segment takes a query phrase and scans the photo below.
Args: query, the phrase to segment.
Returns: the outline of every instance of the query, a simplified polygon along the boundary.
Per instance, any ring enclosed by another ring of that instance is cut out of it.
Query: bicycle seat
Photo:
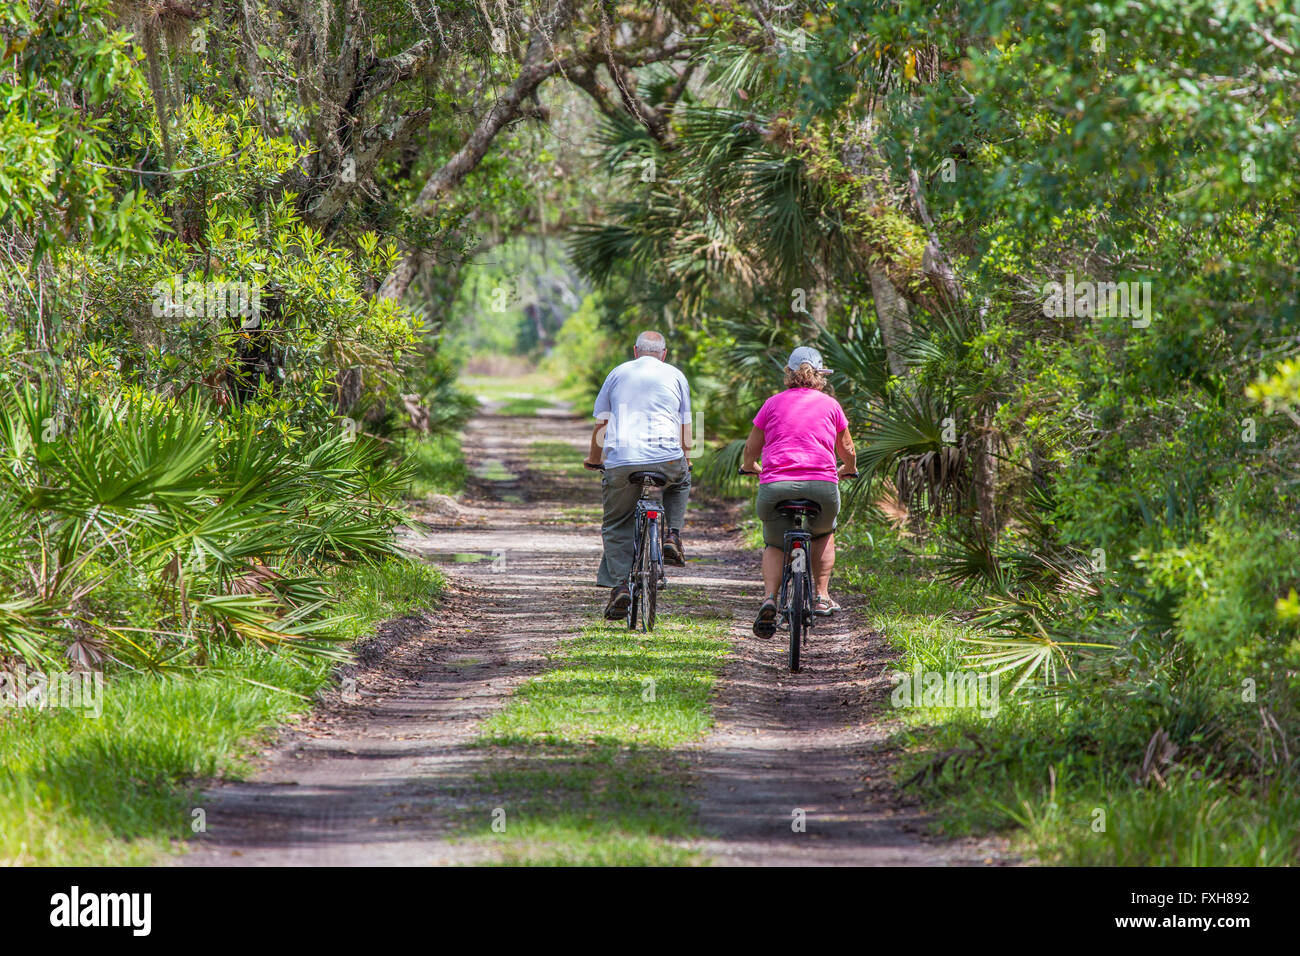
[[[668,482],[667,476],[660,472],[654,471],[638,471],[630,474],[628,478],[629,482],[635,484],[644,484],[648,481],[658,487],[664,487]]]
[[[776,505],[777,510],[781,511],[805,513],[813,515],[819,514],[821,510],[821,506],[816,502],[808,499],[792,499],[788,500],[779,501]]]

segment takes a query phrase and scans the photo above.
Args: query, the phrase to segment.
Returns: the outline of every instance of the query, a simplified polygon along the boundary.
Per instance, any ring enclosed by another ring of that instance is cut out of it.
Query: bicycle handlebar
[[[738,469],[738,474],[744,476],[759,476],[760,472],[747,471],[743,469]],[[853,472],[851,473],[847,473],[839,477],[848,478],[859,478],[859,472]]]

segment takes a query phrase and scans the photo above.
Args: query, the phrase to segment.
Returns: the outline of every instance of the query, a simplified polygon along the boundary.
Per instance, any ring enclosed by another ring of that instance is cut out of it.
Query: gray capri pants
[[[779,501],[800,498],[815,501],[821,506],[821,513],[815,517],[804,519],[804,529],[810,531],[814,538],[820,538],[830,534],[835,530],[840,501],[838,482],[818,480],[801,480],[797,481],[779,481],[760,484],[757,495],[756,506],[757,516],[763,521],[763,537],[766,545],[778,548],[784,548],[784,533],[794,527],[792,519],[777,512],[776,506]]]

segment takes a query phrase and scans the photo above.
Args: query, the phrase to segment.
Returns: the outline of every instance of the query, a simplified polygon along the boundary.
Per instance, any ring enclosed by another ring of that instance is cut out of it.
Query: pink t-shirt
[[[849,426],[839,402],[821,391],[805,388],[791,388],[772,396],[764,403],[754,420],[754,425],[764,432],[765,441],[761,457],[762,465],[760,483],[805,480],[837,481],[835,442],[837,435]]]

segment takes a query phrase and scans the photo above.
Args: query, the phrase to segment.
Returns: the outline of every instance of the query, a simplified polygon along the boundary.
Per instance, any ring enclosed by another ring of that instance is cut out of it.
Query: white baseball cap
[[[794,349],[790,354],[786,367],[796,372],[803,363],[809,364],[818,372],[829,374],[831,370],[823,366],[823,358],[817,349],[807,346],[801,346]]]

